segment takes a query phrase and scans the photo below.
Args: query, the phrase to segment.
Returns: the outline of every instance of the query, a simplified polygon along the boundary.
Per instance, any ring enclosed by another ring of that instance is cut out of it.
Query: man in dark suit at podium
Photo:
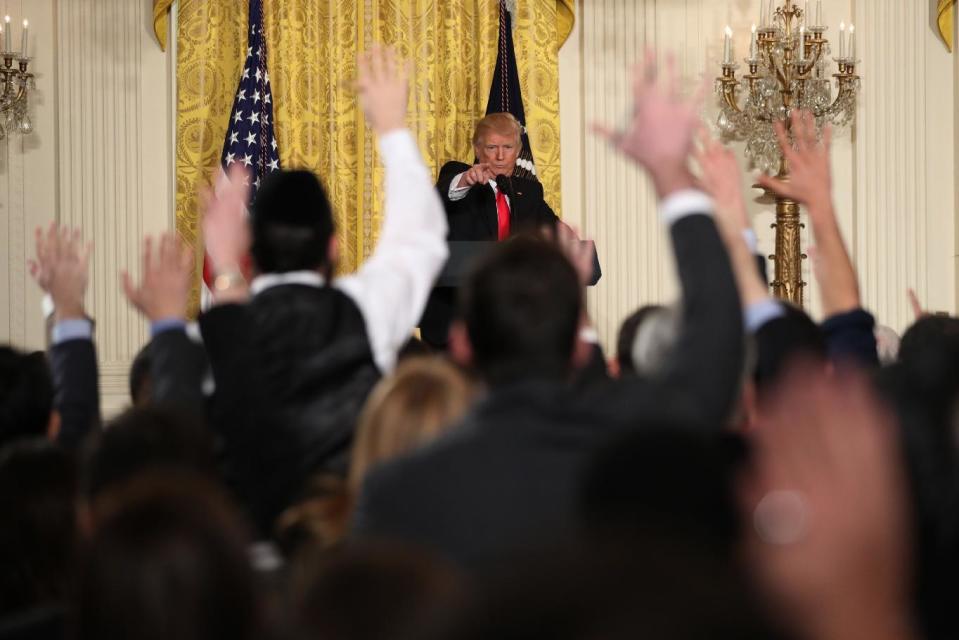
[[[473,134],[473,146],[478,162],[472,166],[456,161],[448,162],[440,171],[437,187],[445,206],[450,227],[449,240],[503,240],[511,234],[554,224],[559,220],[544,199],[543,186],[537,181],[513,176],[522,146],[520,123],[510,113],[493,113],[479,121]]]
[[[516,233],[535,231],[543,227],[552,228],[560,221],[545,200],[542,183],[514,175],[522,144],[520,123],[510,113],[495,113],[486,116],[477,123],[472,140],[477,163],[471,166],[457,161],[448,162],[441,169],[437,184],[446,212],[449,226],[448,241],[501,241]],[[455,302],[455,292],[451,287],[433,289],[420,326],[423,340],[435,348],[445,348]]]

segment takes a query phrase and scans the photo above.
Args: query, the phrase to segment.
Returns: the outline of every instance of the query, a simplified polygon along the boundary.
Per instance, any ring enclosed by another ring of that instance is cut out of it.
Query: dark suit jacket
[[[81,444],[87,434],[100,424],[100,411],[98,381],[98,368],[94,343],[88,339],[73,339],[52,346],[48,353],[55,391],[54,405],[61,417],[60,431],[57,439],[59,443],[68,448],[75,448]]]
[[[334,288],[289,284],[270,288],[256,295],[248,305],[219,305],[200,316],[200,326],[216,385],[209,416],[223,445],[222,464],[225,476],[244,502],[262,533],[268,534],[277,515],[299,497],[311,475],[323,471],[342,475],[346,473],[355,424],[367,396],[380,377],[372,355],[362,313],[348,296]]]
[[[591,386],[575,393],[561,382],[531,381],[492,391],[463,424],[427,448],[373,470],[364,483],[354,525],[356,536],[396,538],[438,551],[467,567],[478,568],[502,558],[505,553],[575,535],[579,525],[577,512],[581,475],[592,453],[616,435],[651,424],[676,423],[719,431],[724,425],[738,390],[742,362],[743,336],[740,303],[728,258],[711,217],[694,214],[673,224],[672,235],[683,291],[682,303],[684,327],[673,360],[660,381],[634,379]]]
[[[453,178],[471,167],[461,162],[451,161],[442,166],[437,183],[437,187],[446,211],[449,227],[448,240],[456,241],[496,240],[498,227],[495,194],[490,185],[474,185],[462,200],[454,201],[449,200],[449,191]],[[535,230],[543,226],[554,226],[559,219],[545,201],[542,184],[537,181],[516,177],[510,179],[513,191],[508,194],[510,201],[510,228],[511,234]]]
[[[209,363],[203,345],[196,343],[182,330],[167,330],[154,336],[149,346],[151,359],[152,401],[154,405],[186,413],[197,418],[202,424],[206,417],[206,403],[202,390],[203,379],[209,368]]]

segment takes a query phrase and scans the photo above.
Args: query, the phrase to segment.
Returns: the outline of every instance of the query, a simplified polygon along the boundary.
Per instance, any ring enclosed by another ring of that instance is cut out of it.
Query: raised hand
[[[655,52],[647,50],[643,64],[635,66],[633,70],[633,116],[626,128],[618,131],[599,124],[593,127],[595,132],[605,138],[621,152],[648,171],[660,200],[678,190],[691,187],[694,182],[687,165],[688,157],[692,151],[695,134],[701,124],[699,112],[705,89],[703,86],[692,99],[682,97],[679,92],[674,57],[667,56],[664,73],[658,74]]]
[[[150,236],[144,238],[142,254],[141,283],[135,286],[128,272],[122,272],[121,276],[123,289],[128,300],[133,306],[151,321],[166,319],[185,319],[193,273],[193,250],[187,246],[173,233],[164,233],[155,244]]]
[[[909,302],[914,315],[914,319],[918,321],[928,314],[924,310],[914,289],[910,288],[907,291]]]
[[[820,142],[817,137],[815,122],[810,112],[793,111],[791,118],[795,147],[790,142],[783,123],[776,123],[776,130],[782,151],[789,167],[789,178],[784,180],[764,175],[759,176],[760,184],[781,196],[804,204],[810,219],[817,244],[815,252],[814,271],[819,282],[824,314],[828,316],[851,311],[861,306],[857,277],[841,234],[832,201],[832,185],[829,152],[832,134],[826,126]]]
[[[250,176],[240,164],[234,164],[225,178],[221,179],[215,191],[208,188],[201,195],[203,206],[202,224],[205,249],[215,272],[238,271],[249,253],[251,238],[246,208],[250,191]]]
[[[83,300],[88,282],[88,267],[93,245],[81,242],[79,230],[58,227],[52,223],[46,232],[39,228],[35,231],[36,258],[28,263],[31,274],[42,290],[51,296],[55,307],[55,317],[57,321],[75,318],[85,318]]]
[[[776,603],[811,639],[842,640],[846,638],[909,638],[909,513],[906,481],[892,415],[880,404],[865,375],[826,376],[819,368],[798,365],[791,371],[771,404],[767,421],[758,432],[753,481],[744,483],[745,522],[757,535],[750,547],[750,557],[765,590],[777,599]]]
[[[487,163],[478,163],[463,173],[457,186],[458,188],[467,187],[471,187],[477,184],[485,184],[492,180],[495,180],[495,176]]]
[[[815,122],[811,112],[794,110],[791,116],[792,132],[795,139],[795,147],[791,144],[783,122],[776,122],[775,127],[780,146],[789,167],[789,176],[787,181],[761,174],[758,183],[781,196],[807,205],[811,217],[832,212],[832,186],[830,162],[831,128],[824,128],[821,142],[817,136]]]
[[[397,60],[394,50],[390,47],[375,46],[368,52],[360,55],[357,62],[358,77],[357,86],[361,105],[367,120],[375,131],[381,135],[393,130],[404,128],[408,102],[408,66]]]
[[[581,242],[578,230],[560,221],[556,226],[555,231],[557,244],[574,267],[577,273],[581,286],[586,287],[592,278],[594,265],[595,244],[591,241]]]
[[[700,135],[701,147],[693,154],[701,171],[700,181],[703,187],[712,197],[716,206],[716,213],[720,221],[729,226],[730,230],[740,231],[751,228],[741,184],[741,175],[740,168],[733,151],[725,147],[715,139],[703,128]]]

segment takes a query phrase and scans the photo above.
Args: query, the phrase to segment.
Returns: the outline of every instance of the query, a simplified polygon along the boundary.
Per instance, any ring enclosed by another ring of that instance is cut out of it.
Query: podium
[[[495,241],[449,241],[449,257],[432,290],[420,323],[421,337],[429,345],[438,349],[444,349],[446,345],[449,329],[454,313],[456,301],[456,291],[467,279],[471,269],[478,260],[499,243]],[[601,277],[601,270],[596,252],[593,251],[593,273],[587,286],[594,286]]]
[[[458,288],[466,279],[474,263],[499,243],[495,241],[452,241],[448,242],[449,250],[449,257],[434,286],[438,288]],[[593,287],[600,279],[602,274],[596,251],[592,254],[594,263],[592,276],[587,284]],[[580,241],[583,245],[588,241]]]

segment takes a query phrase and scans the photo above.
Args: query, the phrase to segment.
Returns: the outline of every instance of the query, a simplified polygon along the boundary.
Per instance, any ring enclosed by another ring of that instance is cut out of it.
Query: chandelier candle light
[[[0,25],[0,75],[0,139],[4,139],[9,132],[15,131],[23,135],[31,133],[34,129],[28,113],[28,100],[30,91],[35,90],[35,80],[33,74],[29,73],[28,41],[29,21],[23,19],[19,52],[14,51],[12,44],[12,30],[11,17],[7,14]]]
[[[740,81],[736,74],[739,64],[735,62],[731,29],[726,26],[721,77],[716,80],[721,110],[717,123],[723,141],[745,141],[745,151],[750,167],[788,180],[789,168],[780,151],[773,124],[780,121],[790,130],[790,116],[794,108],[812,112],[819,133],[828,123],[841,128],[853,122],[861,81],[856,72],[856,47],[854,26],[841,24],[839,32],[838,56],[833,59],[837,70],[830,78],[828,58],[832,51],[822,19],[822,0],[815,0],[815,17],[810,14],[810,0],[801,7],[793,0],[786,0],[779,7],[775,0],[760,0],[760,23],[752,28],[749,57],[744,59],[748,72]],[[800,213],[798,203],[767,192],[761,202],[776,202],[775,245],[775,277],[772,285],[775,296],[801,306],[803,301],[802,261],[806,256],[800,252]]]

